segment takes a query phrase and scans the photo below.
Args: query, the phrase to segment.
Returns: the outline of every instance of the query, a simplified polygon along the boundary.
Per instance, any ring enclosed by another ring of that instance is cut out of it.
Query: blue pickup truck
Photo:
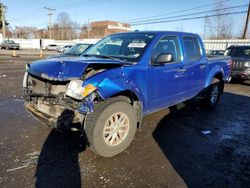
[[[39,60],[27,65],[23,82],[23,86],[26,100],[25,105],[28,111],[41,121],[60,131],[70,130],[83,130],[91,149],[97,154],[106,157],[110,157],[120,153],[126,149],[132,141],[143,117],[146,115],[177,104],[197,96],[208,108],[215,108],[223,92],[224,84],[230,76],[231,57],[207,58],[201,38],[195,34],[180,32],[157,31],[149,32],[137,32],[121,33],[110,35],[91,47],[82,57]]]

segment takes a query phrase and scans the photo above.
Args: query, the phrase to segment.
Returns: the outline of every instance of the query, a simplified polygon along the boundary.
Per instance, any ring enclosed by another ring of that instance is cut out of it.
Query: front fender
[[[140,101],[143,101],[141,92],[138,86],[131,80],[129,80],[124,77],[119,77],[121,78],[106,78],[97,84],[98,90],[102,98],[105,99],[110,97],[114,95],[123,91],[130,91],[134,93]]]
[[[97,84],[98,90],[102,98],[105,99],[110,97],[122,91],[126,90],[127,86],[126,80],[123,78],[105,78]]]
[[[224,79],[224,72],[223,68],[219,65],[216,65],[212,67],[209,71],[209,73],[208,73],[206,82],[205,87],[209,87],[207,86],[211,85],[212,82],[214,77],[216,77],[214,76],[218,74],[222,74],[222,75]]]
[[[98,92],[103,100],[123,91],[128,91],[128,90],[134,93],[140,101],[144,102],[144,98],[140,89],[134,82],[134,81],[126,77],[121,70],[117,69],[118,70],[112,70],[101,73],[90,78],[86,80],[85,81],[83,85],[84,86],[91,84],[95,85],[98,89]]]

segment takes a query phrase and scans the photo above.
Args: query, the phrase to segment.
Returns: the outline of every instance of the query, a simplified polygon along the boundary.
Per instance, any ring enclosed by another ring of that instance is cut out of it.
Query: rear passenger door
[[[185,54],[184,52],[185,62],[185,67],[187,76],[186,91],[186,96],[189,98],[194,96],[203,89],[205,84],[206,64],[206,59],[204,55],[202,55],[202,50],[201,45],[197,37],[191,36],[184,36],[183,38],[184,48]]]

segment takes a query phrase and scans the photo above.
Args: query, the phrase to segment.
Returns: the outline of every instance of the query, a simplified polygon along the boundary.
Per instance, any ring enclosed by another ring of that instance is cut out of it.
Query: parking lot
[[[187,102],[184,108],[173,112],[167,109],[155,113],[144,118],[141,128],[137,132],[135,139],[127,150],[121,154],[112,158],[102,158],[95,155],[87,148],[82,135],[76,132],[61,134],[50,129],[39,122],[26,112],[23,107],[22,90],[22,81],[26,63],[39,59],[39,50],[23,50],[17,51],[17,57],[11,57],[13,51],[0,50],[0,124],[1,128],[0,135],[0,187],[112,187],[244,187],[248,187],[250,182],[250,82],[226,84],[224,94],[221,99],[219,106],[216,110],[210,111],[200,108],[196,101]]]

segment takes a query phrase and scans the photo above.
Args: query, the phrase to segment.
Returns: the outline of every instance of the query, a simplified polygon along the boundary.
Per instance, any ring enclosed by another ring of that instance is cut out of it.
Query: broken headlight
[[[83,87],[82,84],[83,86],[83,81],[79,80],[74,80],[70,81],[70,82],[66,92],[66,95],[76,99],[81,100],[83,99],[91,93],[95,91],[97,89],[94,85],[90,84],[87,85]]]

